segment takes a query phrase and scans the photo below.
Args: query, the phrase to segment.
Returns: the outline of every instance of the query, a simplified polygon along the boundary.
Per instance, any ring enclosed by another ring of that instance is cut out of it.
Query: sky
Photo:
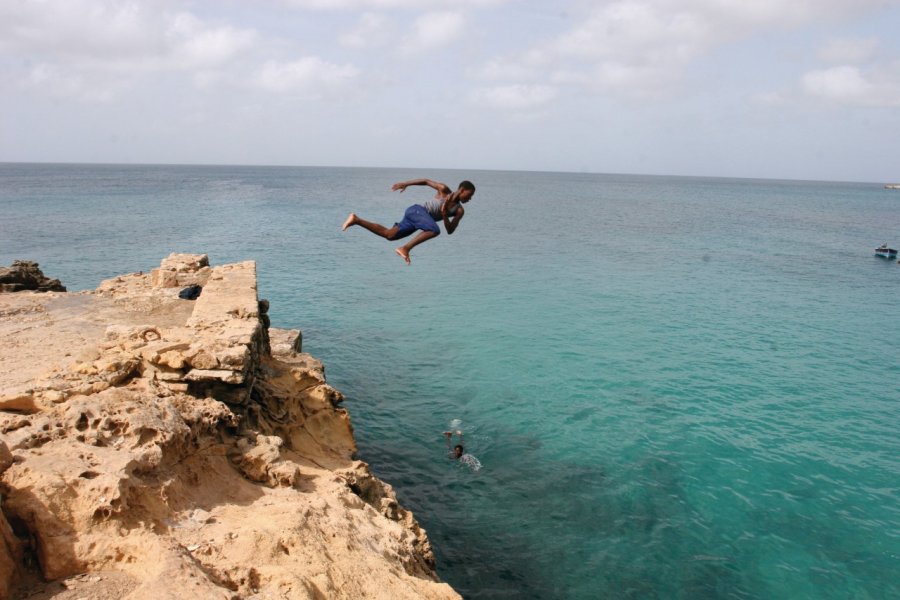
[[[885,182],[900,181],[900,0],[243,0],[0,0],[0,162],[65,162],[345,166],[560,171]]]

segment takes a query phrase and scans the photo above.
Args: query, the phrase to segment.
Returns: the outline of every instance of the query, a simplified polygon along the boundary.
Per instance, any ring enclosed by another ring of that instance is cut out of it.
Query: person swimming
[[[453,431],[449,431],[443,432],[447,443],[448,453],[448,457],[454,460],[458,460],[462,463],[467,465],[474,471],[479,471],[482,465],[479,460],[471,454],[466,454],[464,451],[462,431],[458,430],[456,432],[460,442],[454,446],[452,442]]]

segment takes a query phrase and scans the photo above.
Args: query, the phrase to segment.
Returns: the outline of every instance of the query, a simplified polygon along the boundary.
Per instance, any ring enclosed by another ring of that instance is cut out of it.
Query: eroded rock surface
[[[52,291],[65,292],[66,288],[61,283],[59,279],[52,279],[45,277],[37,262],[21,260],[15,260],[10,267],[0,267],[0,293],[7,292],[18,292],[28,290],[42,292]]]
[[[255,262],[210,267],[204,255],[173,255],[151,274],[129,274],[103,282],[95,292],[75,294],[21,294],[0,296],[0,335],[5,340],[0,355],[0,599],[42,593],[45,597],[142,598],[459,598],[450,587],[438,581],[428,538],[410,513],[400,506],[391,487],[373,476],[366,464],[354,459],[356,448],[348,413],[341,406],[342,394],[327,384],[321,362],[299,351],[299,331],[271,331],[256,292]],[[177,294],[181,285],[204,285],[197,301],[180,300]]]

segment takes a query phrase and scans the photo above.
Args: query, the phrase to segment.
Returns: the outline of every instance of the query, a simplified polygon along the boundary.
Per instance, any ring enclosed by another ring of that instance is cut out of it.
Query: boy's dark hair
[[[473,183],[467,180],[464,180],[459,184],[458,189],[462,189],[469,190],[473,192],[474,192],[476,188],[475,187]]]
[[[463,446],[459,444],[454,447],[454,450],[459,449],[461,454],[462,452],[463,454]]]

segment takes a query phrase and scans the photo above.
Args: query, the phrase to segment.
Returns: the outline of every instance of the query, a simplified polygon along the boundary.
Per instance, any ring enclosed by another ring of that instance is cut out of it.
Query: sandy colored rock
[[[3,511],[0,509],[0,599],[9,597],[12,584],[20,575],[21,569],[20,565],[23,557],[21,545],[15,535]],[[13,464],[13,456],[5,442],[0,439],[0,476]]]
[[[250,598],[459,598],[451,588],[436,578],[431,544],[411,514],[400,506],[391,487],[373,476],[365,463],[354,460],[356,447],[349,415],[341,406],[342,394],[327,384],[322,363],[299,351],[299,332],[269,332],[257,298],[254,262],[211,267],[201,259],[175,256],[165,260],[158,271],[207,279],[197,301],[180,300],[177,289],[157,286],[163,276],[139,273],[106,280],[93,292],[70,294],[24,292],[0,297],[0,337],[10,341],[0,348],[0,596],[67,599]],[[278,341],[272,353],[269,337]]]
[[[302,331],[295,329],[287,330],[271,329],[269,331],[270,343],[273,353],[278,354],[285,355],[302,352]]]
[[[155,288],[182,288],[191,285],[204,285],[210,274],[208,255],[202,254],[186,254],[172,253],[160,263],[160,267],[151,271],[150,284]]]

